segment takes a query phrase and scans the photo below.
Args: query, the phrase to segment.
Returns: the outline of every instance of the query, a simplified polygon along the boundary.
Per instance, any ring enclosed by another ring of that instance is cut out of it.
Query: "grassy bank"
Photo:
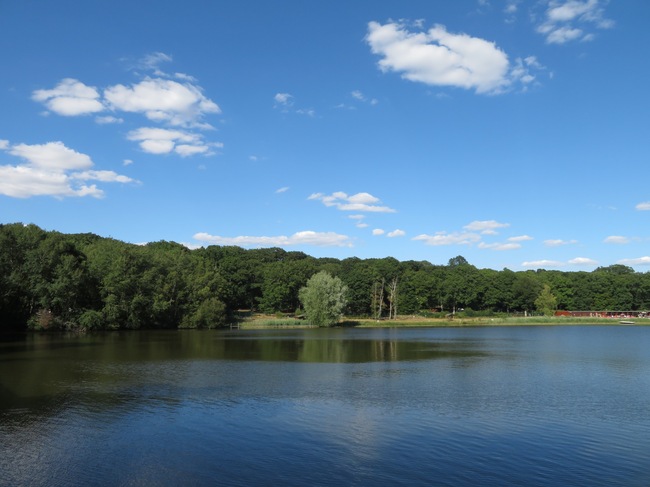
[[[346,327],[376,328],[411,327],[449,327],[472,326],[541,326],[556,325],[560,326],[583,325],[620,325],[619,319],[607,318],[557,317],[534,316],[524,317],[517,316],[509,317],[457,317],[453,319],[443,318],[428,318],[413,316],[403,316],[393,320],[378,320],[362,318],[344,318],[337,326]],[[272,315],[252,314],[238,321],[239,327],[243,329],[288,328],[309,328],[310,324],[306,320],[289,317],[279,318]],[[650,319],[644,318],[629,319],[637,325],[650,325]]]

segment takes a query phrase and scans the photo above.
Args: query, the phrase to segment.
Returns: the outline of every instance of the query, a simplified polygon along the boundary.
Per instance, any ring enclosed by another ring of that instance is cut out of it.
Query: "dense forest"
[[[322,270],[341,279],[348,288],[346,316],[386,318],[409,314],[447,313],[462,309],[466,315],[534,311],[544,290],[551,293],[557,309],[576,310],[650,310],[650,273],[638,273],[623,264],[601,267],[591,272],[525,271],[478,269],[460,256],[450,259],[446,265],[437,265],[424,261],[399,261],[390,257],[379,259],[348,258],[343,260],[311,257],[305,253],[274,248],[247,250],[232,246],[213,246],[191,250],[180,244],[163,241],[140,246],[90,234],[66,234],[43,230],[36,226],[17,223],[0,225],[0,330],[57,329],[213,328],[228,324],[238,309],[254,310],[269,313],[295,313],[299,308],[299,291],[314,274]]]

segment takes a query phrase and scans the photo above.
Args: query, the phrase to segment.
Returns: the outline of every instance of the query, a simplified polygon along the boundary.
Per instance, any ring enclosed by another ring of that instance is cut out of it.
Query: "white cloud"
[[[550,44],[563,44],[574,40],[589,41],[595,37],[593,33],[586,33],[584,29],[592,27],[599,29],[607,29],[613,27],[614,21],[604,18],[604,10],[603,5],[607,2],[602,0],[546,0],[547,7],[544,17],[544,21],[537,27],[537,31],[546,37],[546,42]]]
[[[359,222],[354,225],[358,228],[366,228],[370,225],[369,224],[361,222]]]
[[[126,176],[120,175],[112,171],[96,170],[91,169],[94,165],[89,156],[70,149],[61,142],[50,142],[38,145],[17,144],[11,147],[8,143],[2,148],[10,154],[23,160],[22,164],[0,166],[0,194],[17,198],[26,198],[34,196],[53,196],[58,198],[91,196],[99,198],[104,196],[104,192],[94,184],[87,185],[86,181],[129,183],[137,182]]]
[[[9,142],[8,140],[0,139],[0,150],[4,150],[8,148],[9,146]]]
[[[361,220],[365,218],[366,216],[362,214],[358,214],[354,215],[349,215],[348,218],[357,220]]]
[[[515,242],[501,243],[493,243],[489,244],[482,242],[478,243],[478,248],[483,249],[489,249],[497,251],[502,251],[513,250],[518,249],[522,247],[519,243]]]
[[[144,152],[155,154],[168,154],[174,152],[183,157],[199,154],[211,155],[213,148],[219,148],[224,145],[220,143],[206,143],[203,139],[202,135],[181,130],[152,127],[143,127],[132,131],[127,134],[127,139],[133,141],[137,141]]]
[[[481,240],[481,238],[479,234],[468,232],[456,232],[452,233],[442,232],[438,232],[433,235],[422,234],[415,237],[411,240],[418,241],[422,241],[427,245],[435,246],[452,245],[469,245],[477,242]]]
[[[293,95],[292,95],[288,93],[278,93],[274,96],[274,100],[277,105],[286,106],[291,106],[293,103]]]
[[[506,5],[504,9],[504,13],[508,15],[512,16],[517,13],[518,9],[518,4],[520,0],[509,0]],[[513,19],[509,19],[510,21]]]
[[[547,268],[549,267],[556,268],[565,266],[565,263],[559,261],[547,260],[539,260],[535,261],[528,261],[521,263],[522,267],[537,268]]]
[[[154,122],[165,126],[184,129],[186,134],[202,142],[198,143],[185,143],[181,140],[172,141],[168,138],[152,138],[139,140],[141,148],[149,153],[162,154],[173,152],[183,157],[200,154],[211,155],[215,153],[213,149],[223,145],[219,143],[206,143],[199,134],[190,134],[187,130],[202,130],[214,128],[204,120],[208,115],[221,113],[219,106],[213,101],[205,96],[202,89],[193,77],[182,73],[166,74],[158,69],[159,63],[172,61],[171,56],[156,51],[138,62],[137,67],[147,70],[153,70],[157,77],[146,77],[140,81],[129,86],[117,84],[102,90],[87,85],[73,78],[64,78],[55,88],[48,90],[37,90],[32,93],[32,99],[43,103],[50,111],[60,115],[71,116],[85,115],[111,110],[111,114],[98,115],[95,119],[96,123],[104,125],[121,123],[125,121],[120,115],[127,113],[139,114]]]
[[[196,127],[207,128],[201,121],[205,115],[222,112],[217,104],[204,96],[200,87],[190,83],[180,83],[172,80],[159,78],[148,78],[130,87],[119,84],[108,88],[104,91],[104,96],[111,108],[128,112],[144,114],[149,120],[167,123],[174,126]]]
[[[502,92],[510,88],[513,82],[523,77],[519,69],[519,76],[514,76],[507,55],[492,42],[465,34],[448,33],[444,25],[436,25],[425,32],[410,32],[404,24],[393,22],[382,25],[377,22],[369,22],[366,39],[373,53],[381,56],[378,67],[385,72],[391,71],[401,73],[402,77],[408,80],[434,86],[448,86],[474,90],[480,94],[494,94]]]
[[[32,97],[33,100],[44,103],[49,110],[60,115],[67,116],[73,116],[86,115],[103,111],[105,108],[103,104],[100,100],[100,95],[96,88],[88,86],[78,80],[70,78],[65,78],[55,88],[48,90],[37,90],[33,92]]]
[[[572,265],[589,266],[593,266],[598,264],[599,263],[595,260],[588,258],[580,257],[576,257],[576,258],[569,260],[568,263]]]
[[[181,144],[177,144],[174,148],[174,152],[178,154],[182,157],[186,157],[195,155],[200,154],[206,154],[211,148],[207,145],[201,145]]]
[[[88,155],[80,153],[68,148],[61,142],[49,142],[45,144],[28,145],[24,144],[13,145],[9,150],[10,154],[24,159],[32,167],[52,171],[61,171],[90,168],[93,164],[91,159]]]
[[[155,72],[160,74],[159,65],[165,62],[170,62],[173,60],[171,56],[167,54],[160,52],[155,52],[149,54],[142,58],[139,62],[140,67],[144,69],[155,71]]]
[[[324,205],[329,207],[333,206],[342,211],[368,212],[393,213],[397,211],[387,206],[377,205],[381,200],[366,192],[354,194],[350,196],[343,192],[336,192],[331,195],[325,195],[321,193],[314,193],[307,198],[310,200],[318,200],[322,201]]]
[[[392,238],[397,237],[401,237],[406,235],[406,232],[402,230],[398,229],[388,233],[387,236],[388,237]]]
[[[358,101],[361,102],[367,103],[371,105],[376,105],[380,102],[375,98],[368,99],[364,93],[363,93],[359,90],[355,90],[351,92],[352,99],[353,98]],[[338,107],[346,107],[343,103]],[[356,107],[347,107],[353,109]]]
[[[626,244],[630,243],[630,239],[628,237],[620,236],[609,236],[604,239],[604,243],[615,244]]]
[[[543,242],[545,246],[550,247],[557,247],[567,245],[576,244],[578,240],[572,240],[552,239],[548,239]]]
[[[331,232],[300,231],[290,236],[247,236],[229,237],[215,236],[205,233],[198,233],[193,236],[194,239],[208,244],[221,245],[232,245],[250,247],[271,247],[276,246],[280,247],[300,245],[308,245],[324,247],[352,247],[351,239],[347,236]]]
[[[637,204],[635,208],[640,211],[650,211],[650,201],[646,201],[648,202],[642,202],[638,204]]]
[[[494,220],[488,220],[486,221],[474,221],[463,227],[465,229],[474,232],[478,232],[482,234],[488,235],[492,235],[497,234],[497,229],[502,228],[506,228],[511,225],[507,223],[500,223]]]
[[[383,235],[385,232],[385,230],[377,228],[372,230],[372,235],[376,236]]]
[[[274,192],[278,194],[286,192],[291,188],[288,187],[282,187],[278,189]]]
[[[639,265],[650,265],[650,256],[644,256],[644,257],[628,259],[623,259],[618,261],[617,264],[628,265],[628,266]]]
[[[315,110],[311,109],[298,109],[297,108],[296,113],[303,115],[309,116],[310,117],[314,117],[316,114]]]
[[[124,159],[123,161],[123,165],[126,166],[133,164],[133,160],[129,159]]]

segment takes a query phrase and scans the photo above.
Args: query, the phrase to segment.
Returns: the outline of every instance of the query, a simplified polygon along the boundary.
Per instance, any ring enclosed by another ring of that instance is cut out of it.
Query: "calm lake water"
[[[592,327],[516,327],[404,329],[341,329],[132,332],[76,336],[31,335],[0,343],[0,485],[96,486],[257,485],[306,486],[650,486],[650,327],[596,326]]]

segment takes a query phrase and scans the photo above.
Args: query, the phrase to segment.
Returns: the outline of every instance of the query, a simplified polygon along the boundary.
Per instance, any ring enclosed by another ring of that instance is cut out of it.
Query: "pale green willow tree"
[[[305,311],[307,319],[312,325],[322,327],[336,324],[341,317],[343,310],[347,303],[347,287],[340,278],[331,276],[327,271],[321,271],[310,278],[307,282],[306,286],[299,290],[299,299]]]
[[[552,294],[550,286],[548,284],[544,284],[542,290],[539,295],[535,301],[535,305],[537,310],[541,312],[547,316],[552,316],[554,312],[557,307],[557,301],[556,297]]]

